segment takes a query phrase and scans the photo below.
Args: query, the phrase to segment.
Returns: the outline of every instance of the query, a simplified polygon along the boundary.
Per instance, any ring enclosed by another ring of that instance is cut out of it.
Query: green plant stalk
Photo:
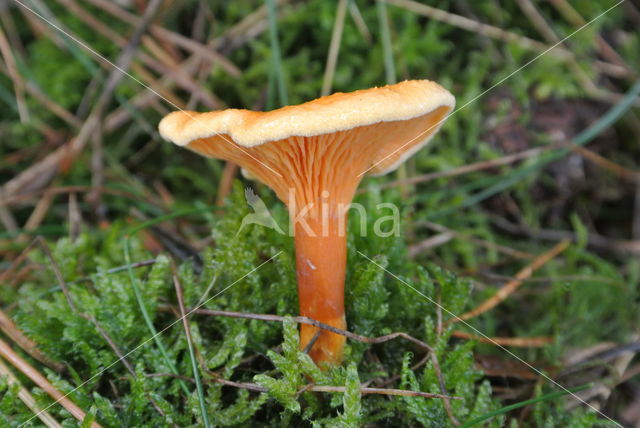
[[[572,394],[586,389],[592,386],[589,383],[578,387],[566,390],[553,392],[536,398],[519,402],[499,409],[476,418],[463,424],[458,428],[467,428],[499,415],[522,407],[540,402],[549,400],[568,394]]]
[[[266,0],[266,5],[269,24],[272,60],[272,64],[277,78],[277,85],[280,104],[283,106],[288,104],[288,99],[282,66],[281,55],[278,38],[277,23],[277,13],[275,0]]]
[[[388,13],[387,12],[385,0],[377,0],[376,5],[377,8],[378,22],[380,29],[382,44],[384,64],[385,74],[385,80],[387,84],[393,84],[397,82],[395,62],[394,59]],[[397,171],[397,176],[399,180],[405,180],[408,176],[406,164],[403,162],[399,167]],[[408,197],[410,186],[404,185],[401,188],[404,198]]]
[[[196,385],[197,392],[204,425],[206,428],[210,428],[211,424],[209,420],[207,411],[206,406],[206,401],[200,376],[198,367],[196,362],[196,358],[192,343],[188,335],[187,339],[189,352],[191,361],[193,374]],[[188,321],[187,326],[188,328]]]
[[[396,73],[391,40],[388,16],[384,0],[377,0],[376,4],[377,8],[378,18],[381,34],[385,71],[385,79],[388,84],[396,83]]]
[[[131,266],[130,247],[129,243],[130,239],[129,235],[126,235],[124,241],[124,252],[125,262],[128,266],[127,272],[128,270],[129,279],[145,322],[149,330],[156,345],[160,351],[165,363],[170,369],[173,374],[178,375],[180,374],[171,360],[152,322],[144,304],[143,297],[134,274]],[[190,392],[183,380],[179,380],[179,383],[184,393],[189,396]]]
[[[182,319],[185,329],[186,336],[194,379],[198,396],[203,422],[205,428],[210,428],[211,424],[208,417],[206,406],[206,402],[203,389],[193,345],[192,340],[189,322],[187,318],[186,319],[187,314],[181,312]],[[181,286],[177,277],[177,273],[175,273],[176,291],[180,293],[179,297],[181,310],[184,310],[184,305],[182,296]]]

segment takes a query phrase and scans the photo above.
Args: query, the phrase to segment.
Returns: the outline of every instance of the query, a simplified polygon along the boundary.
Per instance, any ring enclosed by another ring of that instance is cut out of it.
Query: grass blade
[[[130,238],[127,234],[124,239],[124,252],[125,262],[128,266],[127,270],[132,288],[133,288],[136,299],[142,313],[146,325],[154,341],[160,352],[165,363],[174,375],[179,375],[178,371],[169,356],[164,345],[159,336],[147,311],[142,294],[135,277],[131,263],[132,263],[130,253]],[[178,380],[181,388],[185,394],[189,395],[190,392],[183,380]]]
[[[190,358],[199,401],[203,422],[205,428],[210,428],[211,426],[208,416],[205,398],[196,357],[193,344],[189,322],[186,313],[182,288],[175,266],[173,266],[173,279],[180,310],[180,313],[185,331]]]
[[[275,72],[279,99],[281,105],[288,105],[288,97],[285,82],[281,58],[281,54],[278,37],[277,24],[277,13],[275,0],[266,0],[267,12],[269,24],[271,46],[272,66]]]
[[[321,95],[324,96],[330,94],[331,90],[341,43],[344,26],[348,0],[339,0],[331,38],[329,50],[324,73]]]
[[[385,72],[385,79],[387,84],[391,84],[396,83],[396,73],[390,34],[390,29],[387,11],[386,8],[386,4],[384,0],[377,0],[376,5],[377,7],[378,19],[380,27],[383,49]]]
[[[523,401],[507,406],[501,408],[492,412],[487,413],[463,424],[458,428],[467,428],[494,417],[522,407],[544,401],[550,400],[568,394],[573,394],[576,392],[584,390],[592,386],[589,383],[575,388],[566,390],[553,392],[533,399]]]

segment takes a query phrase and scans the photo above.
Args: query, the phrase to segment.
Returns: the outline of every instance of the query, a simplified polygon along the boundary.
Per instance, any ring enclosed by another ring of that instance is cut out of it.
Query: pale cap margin
[[[395,84],[347,93],[337,93],[294,106],[288,106],[268,112],[257,112],[240,109],[232,109],[203,113],[184,111],[173,112],[164,117],[159,124],[159,130],[162,137],[180,146],[185,146],[194,140],[219,135],[227,135],[237,144],[244,147],[250,147],[295,136],[309,137],[341,131],[382,122],[406,120],[427,114],[441,107],[453,109],[455,102],[453,95],[437,83],[426,80],[410,80]],[[423,146],[435,134],[442,123],[444,118],[426,136],[424,140],[418,144],[411,144],[393,165],[386,165],[383,171],[376,170],[370,171],[376,175],[382,175],[394,169]]]

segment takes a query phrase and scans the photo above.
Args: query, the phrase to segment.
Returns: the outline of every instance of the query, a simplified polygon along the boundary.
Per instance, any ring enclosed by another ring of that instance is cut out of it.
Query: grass
[[[349,332],[344,365],[321,372],[298,346],[296,285],[292,239],[256,225],[237,233],[248,208],[242,188],[252,185],[281,226],[288,223],[287,211],[269,190],[236,174],[232,186],[221,185],[228,167],[160,141],[156,130],[159,119],[172,108],[130,79],[123,79],[107,102],[101,128],[95,128],[79,156],[55,158],[50,154],[78,136],[74,123],[86,123],[112,68],[14,2],[0,17],[6,42],[0,53],[0,174],[2,182],[0,213],[0,303],[13,325],[4,326],[0,338],[86,413],[85,426],[255,426],[601,426],[617,422],[631,426],[638,401],[637,358],[638,310],[640,215],[637,192],[640,161],[637,70],[640,58],[637,10],[625,2],[549,53],[528,64],[550,45],[548,30],[561,40],[616,3],[609,1],[550,2],[438,1],[425,8],[412,1],[310,1],[240,0],[232,2],[175,2],[160,9],[127,70],[138,80],[170,97],[181,109],[210,110],[214,101],[221,107],[267,109],[314,99],[327,89],[345,92],[411,78],[431,78],[449,89],[464,108],[451,117],[431,144],[416,155],[397,176],[365,179],[356,200],[371,214],[364,220],[352,215],[350,231],[366,230],[366,236],[350,233],[346,301]],[[114,62],[123,49],[117,37],[86,20],[92,17],[127,39],[140,23],[123,16],[141,17],[144,9],[101,1],[28,1],[24,3]],[[29,380],[4,354],[0,358],[14,375],[0,378],[0,418],[5,426],[76,425],[78,421]],[[490,338],[518,339],[523,346],[507,347],[512,356],[495,345],[460,338],[471,330],[450,322],[449,312],[460,316],[496,295],[503,285],[566,237],[572,244],[524,278],[521,285],[501,303],[467,322]],[[399,237],[372,233],[387,213],[381,202],[397,205],[403,218]],[[284,316],[280,322],[188,313],[203,301],[203,309]],[[517,360],[525,361],[582,398],[602,389],[608,393],[593,399],[603,414],[598,414]],[[412,183],[411,179],[431,172],[445,172],[484,160],[489,163],[479,170]],[[418,341],[395,339],[376,344],[356,339],[382,336],[400,331]],[[201,47],[223,56],[239,73],[220,62],[196,57]],[[44,423],[23,400],[25,390],[49,416]],[[539,154],[503,165],[501,158],[538,147]],[[365,394],[365,386],[404,390],[400,395]],[[49,359],[64,365],[64,370],[48,367],[26,343],[30,343]],[[34,236],[43,236],[52,256],[29,244]],[[411,395],[410,390],[456,397],[450,400]],[[14,58],[19,77],[8,71],[8,54]],[[522,9],[531,4],[545,24]],[[179,44],[176,33],[197,45]],[[124,354],[130,367],[116,361]]]

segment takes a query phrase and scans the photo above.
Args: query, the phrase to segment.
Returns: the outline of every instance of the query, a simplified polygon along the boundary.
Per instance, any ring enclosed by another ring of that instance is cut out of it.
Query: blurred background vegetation
[[[84,426],[298,425],[305,426],[598,426],[620,424],[637,427],[640,419],[639,299],[640,271],[640,82],[640,7],[635,1],[587,0],[302,1],[5,0],[0,3],[0,297],[2,306],[0,354],[0,415],[4,426],[74,424],[80,416],[53,402],[50,394],[63,393],[86,413]],[[234,165],[200,157],[162,141],[156,129],[161,116],[178,108],[206,111],[230,107],[266,110],[310,100],[323,94],[378,86],[406,79],[434,79],[457,96],[457,109],[431,144],[390,177],[364,179],[357,200],[375,213],[378,202],[391,202],[400,207],[403,220],[400,237],[349,236],[347,314],[350,331],[372,337],[401,330],[432,346],[432,353],[400,338],[374,345],[349,340],[345,365],[321,373],[297,347],[296,324],[196,314],[189,317],[189,335],[178,318],[181,299],[188,308],[216,295],[203,308],[251,313],[297,314],[292,239],[255,226],[235,237],[246,207],[242,186],[254,186],[282,225],[288,220],[286,211],[269,190],[243,179]],[[364,386],[449,394],[459,400],[363,394]],[[471,314],[467,322],[495,342],[450,319],[479,307],[503,288],[511,291],[496,307]],[[35,385],[22,362],[31,365],[51,383]],[[309,391],[310,378],[317,385],[343,388],[333,394]],[[357,252],[373,259],[398,277],[386,275]],[[571,396],[552,382],[581,390]],[[437,300],[451,313],[437,311]]]

